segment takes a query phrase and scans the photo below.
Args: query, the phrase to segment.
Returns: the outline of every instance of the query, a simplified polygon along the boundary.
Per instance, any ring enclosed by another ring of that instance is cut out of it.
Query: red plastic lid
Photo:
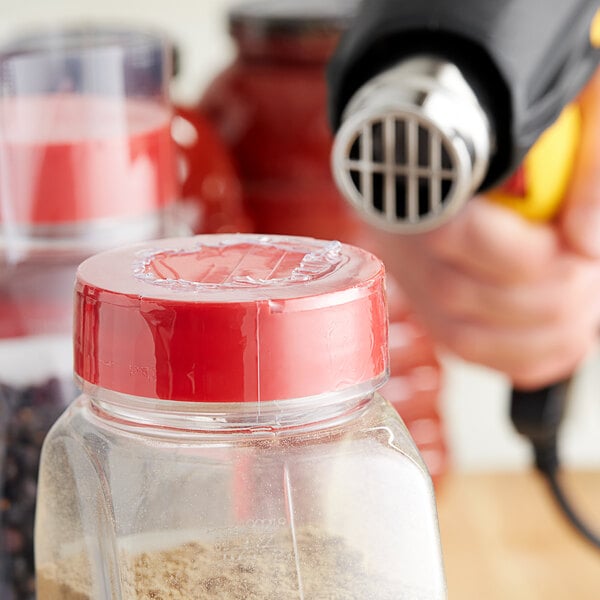
[[[195,402],[253,402],[299,398],[348,389],[371,381],[374,386],[384,382],[388,366],[387,311],[384,288],[384,266],[375,256],[355,247],[308,238],[230,234],[155,241],[106,252],[86,260],[79,268],[76,285],[75,318],[75,372],[85,381],[106,389],[142,397]]]

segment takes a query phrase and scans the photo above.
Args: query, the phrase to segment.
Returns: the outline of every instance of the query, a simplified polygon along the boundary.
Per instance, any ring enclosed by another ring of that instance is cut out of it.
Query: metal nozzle
[[[436,57],[420,56],[411,58],[374,78],[357,91],[348,104],[333,146],[332,163],[335,179],[343,194],[364,218],[380,228],[403,233],[419,232],[437,227],[450,217],[475,193],[486,175],[492,144],[489,121],[475,94],[456,66]]]

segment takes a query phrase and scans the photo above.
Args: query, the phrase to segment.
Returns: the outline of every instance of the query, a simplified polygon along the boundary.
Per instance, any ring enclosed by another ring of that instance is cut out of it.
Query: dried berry
[[[33,533],[39,462],[42,443],[49,429],[76,394],[75,386],[70,382],[53,378],[39,385],[19,388],[0,383],[0,599],[5,600],[35,600],[35,580],[33,546]]]

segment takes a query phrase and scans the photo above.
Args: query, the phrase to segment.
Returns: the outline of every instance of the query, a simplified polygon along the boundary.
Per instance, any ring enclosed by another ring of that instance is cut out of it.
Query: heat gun
[[[432,230],[457,214],[474,194],[481,192],[535,220],[551,220],[559,210],[575,163],[581,132],[581,117],[574,101],[600,63],[600,20],[597,0],[463,0],[459,3],[442,0],[365,0],[353,24],[341,41],[328,69],[330,119],[335,135],[332,157],[333,174],[342,193],[367,222],[400,235]],[[559,503],[571,521],[589,541],[600,547],[600,540],[575,516],[557,483],[556,439],[565,405],[567,381],[529,393],[513,389],[511,416],[518,431],[530,439],[536,452],[536,465],[546,476]]]
[[[553,164],[544,170],[535,195],[512,203],[529,217],[548,218],[553,215],[574,161],[580,126],[577,109],[570,105],[598,65],[600,53],[595,44],[597,2],[586,0],[567,2],[560,0],[463,0],[460,5],[444,0],[366,0],[353,26],[341,42],[328,70],[330,119],[336,133],[333,154],[333,171],[341,191],[365,217],[380,227],[401,232],[421,231],[438,225],[456,213],[465,202],[477,192],[495,188],[518,168],[537,141],[545,134],[530,160]]]

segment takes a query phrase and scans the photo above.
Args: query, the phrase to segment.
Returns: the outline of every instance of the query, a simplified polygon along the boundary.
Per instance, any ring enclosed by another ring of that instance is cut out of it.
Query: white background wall
[[[173,90],[174,98],[183,103],[192,102],[216,72],[229,62],[233,55],[233,47],[226,33],[225,11],[235,0],[21,0],[0,0],[0,41],[18,33],[25,28],[49,25],[53,23],[92,21],[144,24],[161,27],[177,41],[182,51],[182,72]],[[528,463],[528,448],[513,432],[508,419],[508,384],[503,378],[485,370],[469,366],[451,359],[447,363],[447,376],[443,402],[455,467],[467,470],[520,468]],[[594,357],[578,381],[563,437],[563,454],[568,465],[584,467],[600,467],[600,378],[599,357]]]
[[[183,67],[182,75],[173,90],[174,96],[181,102],[192,101],[212,76],[230,60],[233,54],[233,46],[226,33],[226,14],[228,6],[235,4],[237,0],[0,0],[0,37],[5,38],[14,34],[26,27],[49,26],[55,23],[68,22],[78,23],[99,20],[103,22],[129,23],[135,25],[148,25],[161,28],[172,35],[182,49]]]

